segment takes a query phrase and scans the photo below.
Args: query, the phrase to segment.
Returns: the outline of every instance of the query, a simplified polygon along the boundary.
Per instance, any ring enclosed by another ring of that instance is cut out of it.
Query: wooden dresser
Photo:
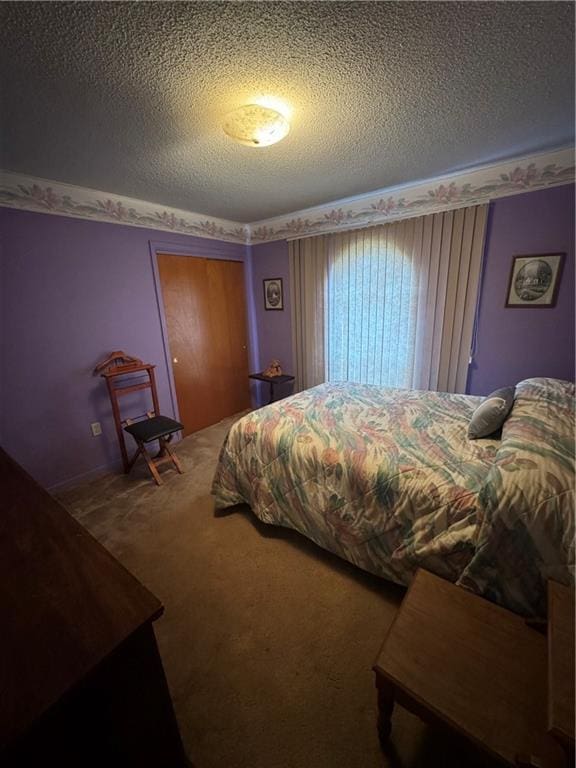
[[[0,449],[0,476],[2,495],[0,518],[0,760],[1,766],[57,765],[61,768],[71,766],[178,767],[191,765],[186,760],[152,626],[163,610],[162,604],[123,567],[6,453]]]

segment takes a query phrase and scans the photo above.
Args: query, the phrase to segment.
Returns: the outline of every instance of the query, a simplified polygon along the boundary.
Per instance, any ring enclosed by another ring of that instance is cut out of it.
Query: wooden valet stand
[[[155,365],[144,363],[139,359],[128,355],[122,351],[115,351],[94,368],[94,375],[99,374],[105,379],[112,407],[116,431],[123,462],[124,472],[128,474],[141,454],[142,455],[157,485],[162,485],[162,480],[157,468],[164,463],[171,463],[181,475],[183,470],[178,459],[170,449],[169,444],[174,434],[183,429],[183,425],[176,420],[159,415],[159,406],[154,371]],[[154,408],[138,419],[122,419],[120,414],[119,397],[150,388]],[[124,432],[131,434],[137,445],[137,451],[130,460],[124,438]],[[160,448],[156,456],[152,457],[146,448],[146,444],[158,440]],[[135,379],[132,374],[140,374]]]

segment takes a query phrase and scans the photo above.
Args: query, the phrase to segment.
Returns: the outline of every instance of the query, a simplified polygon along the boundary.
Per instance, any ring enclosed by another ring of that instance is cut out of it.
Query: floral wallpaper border
[[[106,222],[171,231],[184,234],[245,244],[250,236],[246,224],[221,219],[205,217],[200,214],[158,205],[144,201],[58,182],[44,180],[4,171],[0,173],[0,206]]]
[[[294,239],[305,236],[378,224],[407,217],[432,213],[485,202],[497,198],[572,182],[575,178],[575,159],[573,147],[537,155],[520,158],[445,176],[419,183],[390,188],[309,209],[288,215],[251,223],[250,227],[251,243],[259,243],[282,239]]]
[[[471,205],[514,194],[573,182],[575,178],[575,160],[573,147],[489,165],[415,184],[385,189],[282,216],[247,224],[216,218],[98,191],[9,172],[0,172],[0,206],[148,228],[166,230],[184,234],[245,244],[295,238],[382,223],[393,220]]]

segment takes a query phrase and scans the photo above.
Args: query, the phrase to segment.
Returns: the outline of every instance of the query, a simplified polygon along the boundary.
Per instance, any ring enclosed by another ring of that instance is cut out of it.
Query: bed
[[[574,384],[552,379],[526,379],[516,386],[514,405],[498,439],[468,440],[467,425],[482,397],[384,388],[348,383],[323,384],[248,414],[232,425],[221,451],[212,489],[217,509],[247,503],[262,522],[293,528],[321,546],[369,572],[406,586],[420,566],[524,615],[545,615],[545,582],[550,577],[569,584],[574,580]]]

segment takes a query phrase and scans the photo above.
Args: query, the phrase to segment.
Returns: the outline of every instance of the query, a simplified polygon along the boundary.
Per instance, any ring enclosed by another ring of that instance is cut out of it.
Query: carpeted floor
[[[166,612],[155,627],[185,746],[196,768],[450,768],[472,764],[413,716],[397,706],[393,723],[392,748],[383,755],[376,734],[376,700],[371,667],[403,595],[402,589],[364,573],[320,549],[296,533],[260,524],[247,507],[216,514],[209,492],[219,450],[232,418],[185,439],[176,448],[186,471],[181,477],[168,468],[162,473],[166,484],[157,488],[141,465],[130,476],[112,475],[57,494],[66,507],[107,548],[164,602]]]

